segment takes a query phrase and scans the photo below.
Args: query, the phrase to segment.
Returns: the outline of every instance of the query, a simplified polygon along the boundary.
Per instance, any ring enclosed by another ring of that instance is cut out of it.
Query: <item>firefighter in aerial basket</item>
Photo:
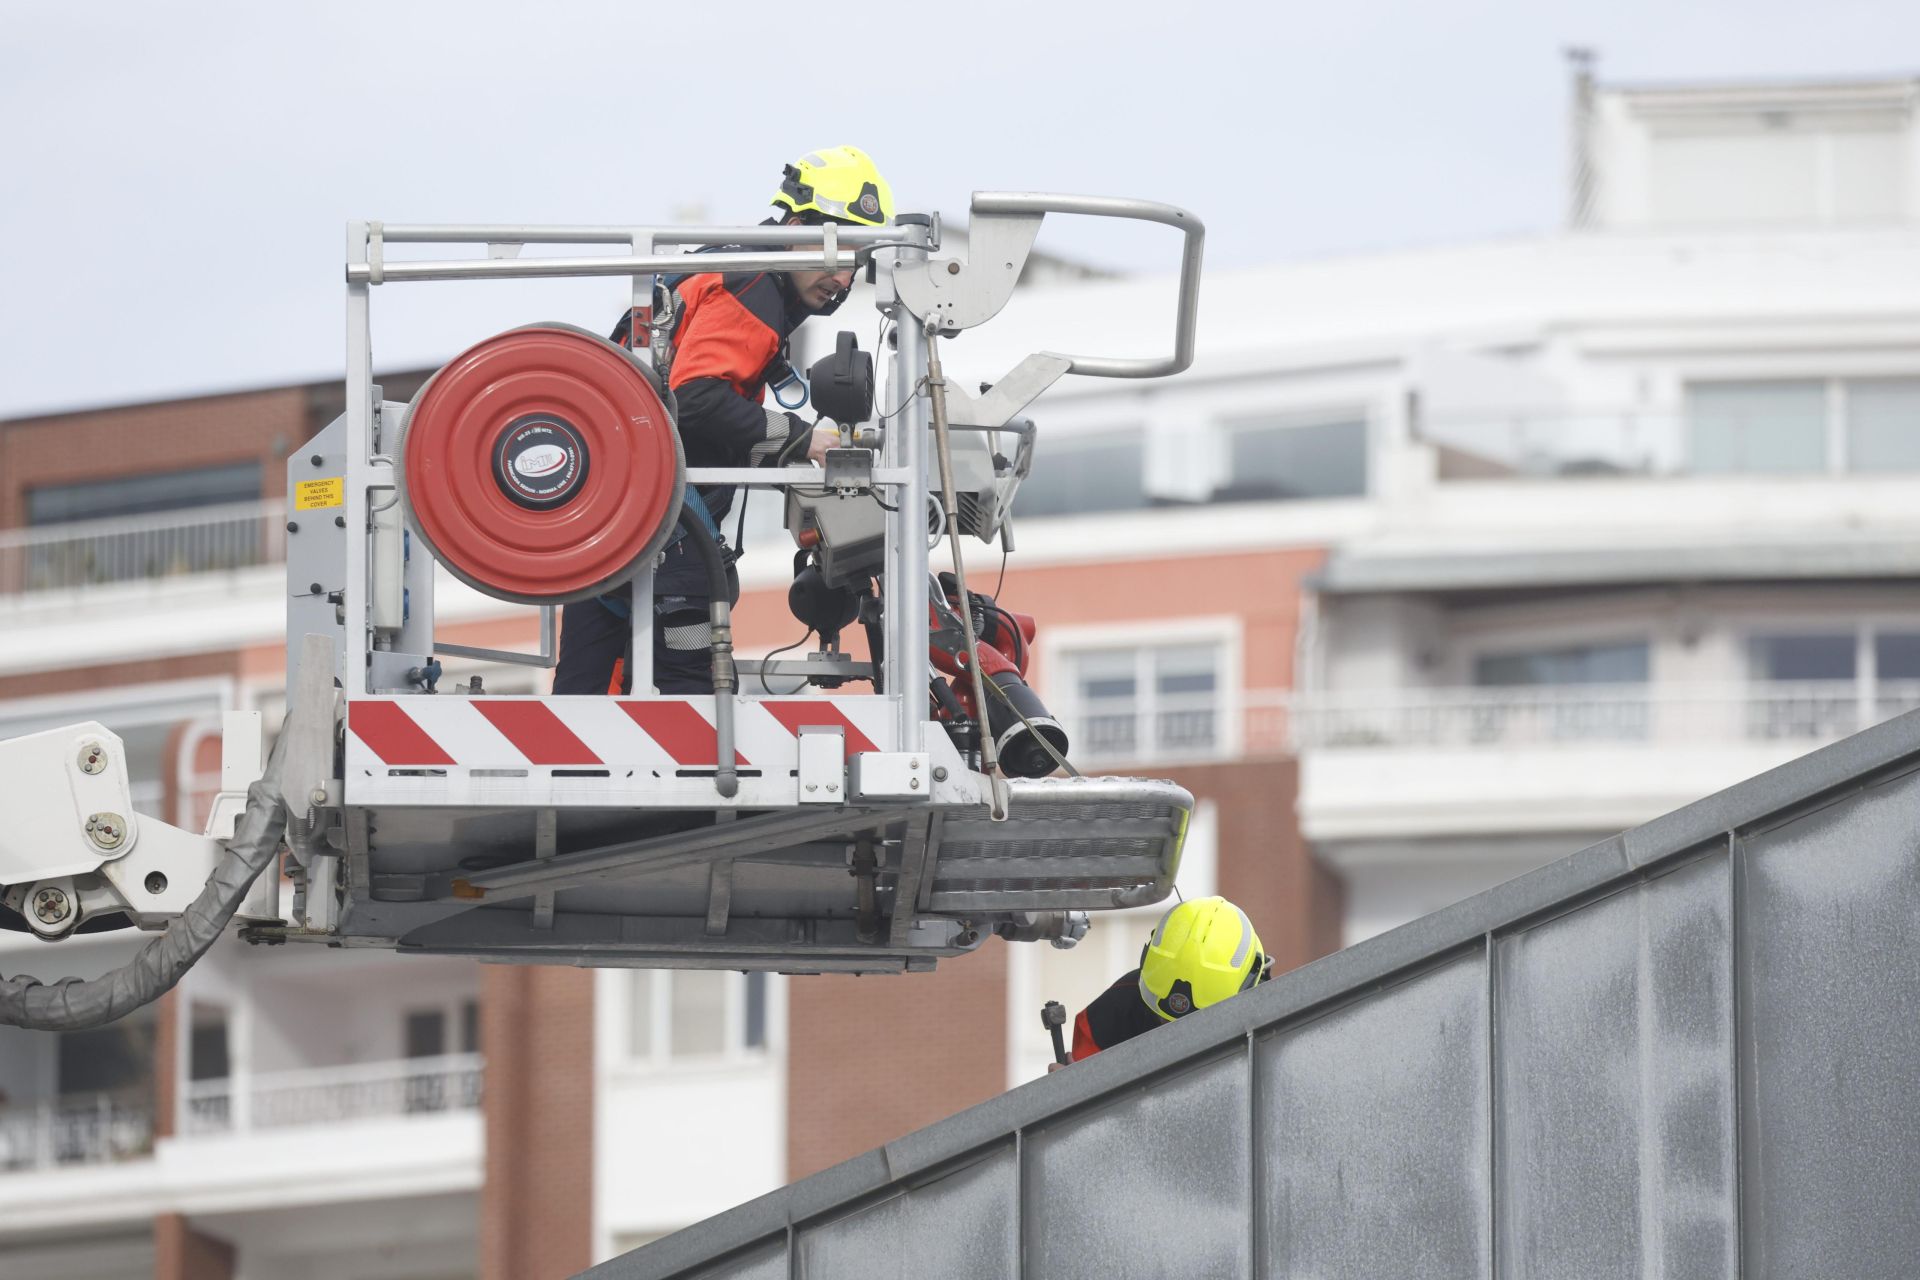
[[[799,385],[788,362],[788,339],[807,317],[832,314],[851,288],[853,268],[837,271],[698,273],[664,277],[649,311],[630,311],[614,329],[611,341],[637,351],[649,351],[676,399],[678,427],[688,467],[780,466],[805,459],[818,464],[839,438],[834,427],[814,424],[785,408],[764,404],[767,390]],[[654,682],[662,694],[712,692],[709,614],[713,578],[689,536],[676,536],[660,554],[654,575]],[[783,211],[762,225],[887,226],[894,212],[890,186],[864,151],[844,145],[808,153],[787,167],[772,203]],[[631,693],[628,653],[632,642],[631,593],[624,585],[609,594],[564,606],[554,694]],[[732,486],[687,486],[685,500],[716,539],[737,497]],[[737,531],[725,574],[731,603],[740,593],[731,562],[740,553]]]
[[[1071,1059],[1074,1063],[1136,1036],[1249,989],[1271,977],[1271,961],[1245,912],[1227,899],[1215,896],[1181,902],[1163,916],[1143,950],[1140,966],[1122,976],[1076,1017],[1073,1030]],[[1068,1064],[1055,1062],[1049,1071]]]

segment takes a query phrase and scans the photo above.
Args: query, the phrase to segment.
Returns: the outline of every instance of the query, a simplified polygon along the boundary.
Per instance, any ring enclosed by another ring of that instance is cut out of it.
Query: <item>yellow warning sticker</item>
[[[295,485],[294,510],[310,510],[340,506],[344,505],[344,477],[332,477],[323,479],[300,481]]]

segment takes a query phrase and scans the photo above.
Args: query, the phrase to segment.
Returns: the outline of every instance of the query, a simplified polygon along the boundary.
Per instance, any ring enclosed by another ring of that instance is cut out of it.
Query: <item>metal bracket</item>
[[[557,809],[541,808],[535,813],[535,859],[541,861],[551,860],[557,854]],[[537,893],[534,898],[531,923],[536,929],[551,929],[553,924],[554,904],[554,893],[550,890]]]
[[[871,450],[864,448],[829,448],[825,454],[825,488],[852,493],[871,489],[873,482],[873,468],[874,456]]]
[[[976,193],[974,209],[968,228],[968,258],[945,257],[895,269],[895,285],[903,302],[915,316],[947,336],[984,323],[1003,309],[1017,284],[1045,213],[983,214],[979,207],[980,193]]]
[[[298,671],[290,694],[283,734],[289,736],[283,772],[282,793],[290,815],[306,815],[314,806],[325,803],[327,783],[333,779],[336,717],[335,660],[332,638],[311,633],[301,638]]]
[[[1032,353],[980,397],[974,398],[950,383],[946,390],[948,418],[951,426],[996,430],[1005,428],[1023,409],[1073,368],[1071,359],[1048,353]],[[1030,432],[1025,444],[1030,449]]]

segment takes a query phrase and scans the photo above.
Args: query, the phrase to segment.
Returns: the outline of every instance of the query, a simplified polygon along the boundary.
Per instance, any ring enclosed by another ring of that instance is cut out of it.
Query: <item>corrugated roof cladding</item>
[[[1902,1275],[1920,1248],[1911,1190],[1920,1183],[1920,1033],[1910,1013],[1920,999],[1920,823],[1920,712],[1887,723],[1279,979],[1262,988],[589,1271],[594,1280],[680,1277],[1321,1275]]]

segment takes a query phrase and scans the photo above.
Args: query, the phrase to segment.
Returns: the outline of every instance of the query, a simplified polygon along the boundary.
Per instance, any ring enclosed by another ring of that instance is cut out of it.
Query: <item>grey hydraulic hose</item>
[[[273,863],[286,827],[287,812],[280,794],[283,748],[291,735],[283,734],[271,754],[263,776],[248,788],[247,807],[208,882],[188,908],[123,966],[95,980],[67,978],[48,984],[26,975],[0,979],[0,1024],[50,1031],[80,1030],[109,1022],[147,1004],[171,989],[222,933],[255,879]]]
[[[710,622],[711,668],[715,700],[716,754],[716,787],[720,795],[731,798],[737,794],[738,783],[733,712],[733,700],[737,682],[731,642],[729,582],[721,549],[713,533],[702,523],[689,503],[681,508],[680,522],[707,575],[710,595]]]

